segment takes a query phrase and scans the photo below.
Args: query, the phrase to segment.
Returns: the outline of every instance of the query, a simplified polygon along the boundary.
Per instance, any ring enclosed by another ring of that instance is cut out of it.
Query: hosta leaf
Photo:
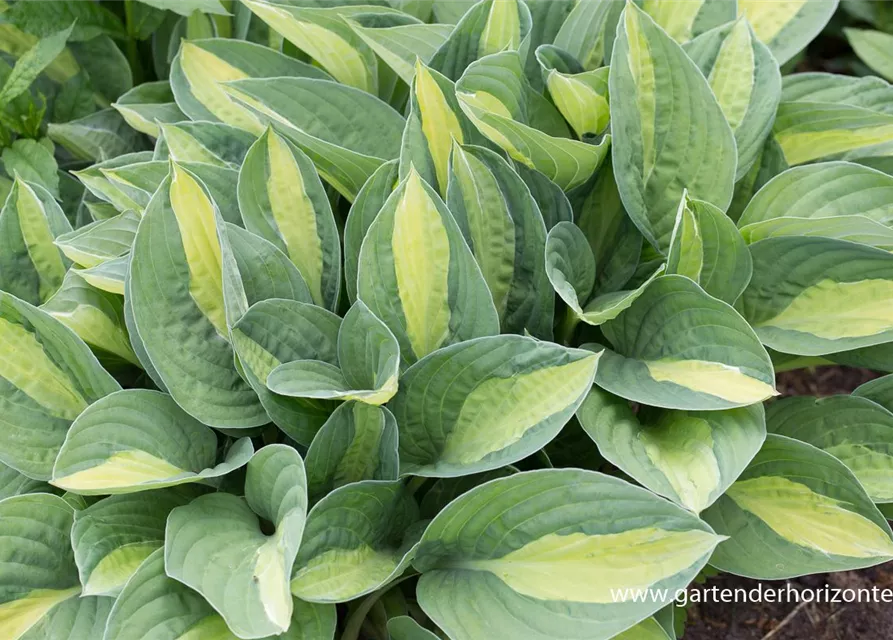
[[[398,434],[396,421],[388,409],[359,402],[345,402],[338,407],[314,438],[305,458],[308,484],[308,492],[311,502],[315,502],[340,486],[365,480],[395,480],[398,476],[398,459],[397,448]]]
[[[47,135],[56,143],[64,148],[77,158],[88,161],[99,162],[127,153],[139,151],[145,148],[142,135],[130,127],[121,115],[113,109],[109,108],[67,123],[48,123]]]
[[[323,361],[336,366],[338,362],[337,345],[341,318],[326,310],[310,304],[288,300],[266,300],[253,305],[233,327],[231,337],[245,376],[259,397],[271,420],[293,439],[308,447],[319,428],[323,425],[335,407],[329,402],[280,396],[269,391],[266,386],[267,376],[280,364],[297,360]]]
[[[728,0],[699,0],[679,3],[672,0],[643,0],[642,5],[643,10],[677,42],[684,43],[712,28],[735,20],[736,2]]]
[[[608,66],[578,73],[565,72],[544,63],[544,59],[539,53],[543,50],[538,48],[537,55],[544,70],[545,84],[557,108],[572,127],[578,138],[601,134],[606,128],[609,122],[608,85]]]
[[[589,300],[595,283],[596,273],[596,262],[588,241],[581,229],[571,222],[560,222],[549,231],[546,243],[546,272],[553,287],[560,297],[577,316],[582,316],[583,312],[582,306]]]
[[[314,506],[309,515],[291,583],[291,592],[299,598],[312,602],[344,602],[374,591],[400,574],[409,565],[417,536],[408,530],[418,519],[418,508],[400,481],[365,480],[335,489]]]
[[[381,165],[369,178],[359,192],[351,207],[345,223],[343,238],[344,271],[347,295],[352,304],[357,298],[357,276],[359,259],[362,243],[371,224],[382,208],[398,182],[399,165],[397,160],[392,160]]]
[[[163,142],[169,158],[177,162],[207,163],[224,167],[238,168],[242,163],[250,147],[256,138],[251,134],[225,124],[212,122],[180,122],[178,123],[159,124]]]
[[[358,21],[361,15],[353,19],[348,19],[348,23],[358,36],[407,84],[411,84],[415,73],[416,60],[426,64],[438,49],[447,39],[453,30],[453,25],[439,24],[410,23],[385,26],[367,26]]]
[[[771,432],[805,442],[832,454],[853,472],[873,501],[877,503],[893,502],[893,414],[872,401],[870,392],[865,397],[835,396],[820,399],[810,398],[788,398],[769,406],[767,414],[768,427]]]
[[[506,50],[518,50],[521,44],[527,37],[532,27],[530,11],[526,3],[518,0],[482,0],[469,9],[462,17],[450,35],[431,58],[429,66],[453,81],[457,81],[471,63],[487,55]]]
[[[849,28],[844,30],[847,38],[853,49],[862,61],[874,70],[888,81],[893,82],[893,35],[881,31]]]
[[[596,280],[594,290],[598,293],[607,293],[619,290],[628,282],[635,272],[642,251],[643,237],[625,211],[617,187],[610,158],[599,171],[591,188],[578,206],[577,223],[589,242],[596,261]]]
[[[858,215],[847,215],[825,218],[795,218],[785,217],[772,219],[748,225],[740,230],[745,241],[749,244],[768,238],[783,236],[816,236],[839,239],[881,248],[893,248],[893,229],[864,216]]]
[[[456,97],[455,84],[440,73],[428,68],[418,60],[415,66],[415,76],[410,85],[410,109],[401,147],[400,168],[400,179],[405,178],[413,167],[430,184],[436,188],[445,200],[450,173],[450,161],[453,144],[479,144],[485,141],[462,111]]]
[[[198,591],[222,616],[233,633],[243,638],[258,638],[286,631],[290,626],[293,607],[288,582],[304,529],[307,505],[306,481],[303,462],[296,450],[285,445],[272,444],[260,449],[248,463],[244,499],[231,494],[217,493],[199,497],[188,505],[175,508],[168,518],[165,540],[165,568],[168,575]],[[262,533],[258,517],[270,521],[276,529],[272,535]]]
[[[789,169],[772,179],[754,197],[743,213],[738,223],[743,233],[750,225],[784,217],[810,219],[855,216],[862,216],[886,225],[893,225],[893,177],[879,171],[860,165],[846,162],[827,162]]]
[[[759,450],[766,436],[766,421],[761,404],[723,411],[665,411],[636,416],[626,401],[594,387],[576,413],[578,418],[605,458],[649,489],[697,513],[708,507],[732,484]]]
[[[698,283],[705,292],[732,305],[745,289],[752,276],[752,259],[747,247],[733,221],[720,210],[706,202],[693,200],[685,193],[680,204],[679,211],[670,244],[667,260],[667,273],[683,275]]]
[[[742,18],[734,22],[718,27],[702,35],[684,48],[705,75],[727,120],[734,131],[738,157],[736,180],[740,180],[755,163],[765,141],[771,133],[776,110],[781,97],[781,77],[777,61],[767,47],[758,40],[746,19]]]
[[[125,325],[123,310],[123,300],[118,296],[95,288],[73,270],[66,274],[61,288],[46,302],[42,305],[41,309],[76,333],[81,339],[100,354],[111,354],[138,366],[139,361],[133,352]]]
[[[78,640],[82,638],[101,638],[104,632],[109,614],[114,603],[114,598],[81,596],[77,598],[70,598],[54,608],[26,633],[22,636],[20,640]]]
[[[270,241],[287,254],[300,271],[308,286],[315,304],[331,309],[337,307],[341,277],[341,252],[338,231],[329,201],[312,162],[302,151],[271,129],[267,130],[247,153],[239,175],[239,206],[246,229]]]
[[[653,616],[641,622],[620,634],[615,636],[614,640],[676,640],[675,634],[672,630],[672,626],[668,628],[662,625]]]
[[[362,301],[357,301],[345,316],[339,330],[337,351],[339,366],[316,360],[300,360],[280,365],[267,376],[266,383],[270,390],[280,395],[302,398],[353,400],[374,405],[381,405],[391,399],[397,390],[400,360],[400,348],[396,338],[384,323],[376,317]]]
[[[721,537],[690,513],[624,481],[594,472],[572,469],[550,469],[513,475],[483,484],[453,501],[430,523],[421,540],[413,564],[423,574],[417,588],[419,603],[436,624],[455,640],[475,640],[481,637],[520,637],[541,640],[605,640],[645,618],[663,606],[659,599],[632,600],[625,590],[668,587],[670,593],[689,582],[696,575]]]
[[[187,17],[197,11],[205,13],[225,15],[228,13],[225,7],[221,4],[220,0],[140,0],[138,1],[161,10],[170,10]]]
[[[219,477],[246,464],[253,451],[250,439],[240,439],[230,448],[225,461],[215,466],[217,458],[217,438],[213,431],[185,413],[167,394],[149,390],[133,389],[119,392],[95,402],[81,414],[69,430],[53,469],[52,485],[83,495],[120,494],[155,489]]]
[[[565,51],[572,56],[587,70],[593,70],[601,66],[610,57],[618,19],[623,8],[622,3],[608,2],[601,0],[580,0],[574,7],[560,28],[554,39],[554,45]]]
[[[118,595],[126,582],[148,556],[163,546],[166,518],[173,508],[184,505],[197,496],[199,492],[180,489],[163,489],[154,491],[105,498],[76,513],[71,538],[84,595]]]
[[[129,254],[124,256],[108,260],[96,266],[85,269],[71,269],[94,287],[100,290],[124,296],[125,281],[130,259]]]
[[[105,640],[169,640],[173,638],[187,638],[223,640],[238,640],[225,621],[201,595],[180,582],[165,575],[164,551],[160,549],[150,555],[128,582],[121,594],[115,601],[104,636]],[[333,640],[337,619],[334,605],[311,604],[295,599],[289,631],[274,637],[284,640]]]
[[[760,452],[740,477],[714,505],[704,512],[703,517],[718,532],[732,536],[717,548],[710,561],[713,566],[731,573],[762,579],[783,579],[807,574],[855,569],[875,565],[889,560],[893,553],[890,527],[850,470],[833,456],[810,445],[783,436],[770,434]]]
[[[45,480],[50,478],[54,461],[72,421],[93,402],[120,389],[119,385],[100,365],[87,346],[69,329],[46,313],[6,293],[0,293],[0,342],[3,346],[0,362],[0,397],[3,408],[0,433],[0,461],[29,477]]]
[[[54,244],[56,238],[71,231],[71,226],[63,212],[50,193],[38,185],[16,178],[0,214],[0,289],[33,304],[39,304],[49,298],[62,284],[69,262]]]
[[[519,336],[505,335],[482,338],[450,346],[432,353],[405,372],[398,393],[390,405],[400,429],[400,456],[401,474],[443,477],[468,474],[504,466],[530,455],[550,441],[570,418],[590,387],[599,355]]]
[[[765,2],[761,0],[738,0],[738,13],[747,17],[757,37],[767,45],[780,64],[785,63],[801,50],[818,35],[828,22],[837,7],[837,0],[780,0],[776,2]]]
[[[736,183],[732,201],[727,211],[727,215],[733,220],[739,220],[744,210],[754,195],[761,188],[772,178],[789,168],[780,147],[773,137],[769,137],[764,145],[756,161],[747,174]]]
[[[388,620],[387,624],[387,628],[389,635],[392,640],[436,640],[438,636],[423,627],[410,616],[398,616]]]
[[[412,171],[391,195],[368,230],[359,258],[358,298],[393,331],[400,345],[404,363],[410,364],[444,345],[480,336],[498,333],[498,316],[485,282],[456,222],[435,191],[423,181],[417,172]]]
[[[398,157],[405,120],[387,104],[362,91],[330,81],[303,78],[242,80],[226,83],[226,92],[261,116],[263,122],[270,123],[299,146],[313,161],[321,176],[349,200],[353,201],[363,184],[384,161]]]
[[[459,146],[453,146],[447,202],[472,251],[493,297],[504,332],[519,333],[526,331],[539,338],[551,339],[554,300],[544,268],[545,228],[539,208],[524,182],[498,154],[477,146]]]
[[[856,77],[829,73],[810,72],[793,74],[783,77],[782,102],[817,102],[856,106],[882,113],[893,114],[893,106],[890,102],[893,91],[891,84],[875,76]]]
[[[34,493],[49,493],[53,492],[53,488],[45,482],[32,479],[22,474],[11,467],[4,464],[0,463],[0,500],[13,496]]]
[[[183,121],[185,116],[175,102],[170,83],[166,80],[141,84],[123,95],[112,105],[132,128],[140,132],[157,138],[160,132],[158,122],[171,123]]]
[[[227,323],[221,245],[222,221],[214,203],[196,178],[183,168],[173,163],[172,175],[162,183],[146,210],[135,239],[128,284],[136,332],[158,374],[173,397],[186,411],[206,424],[221,427],[241,428],[266,424],[268,418],[254,391],[239,375],[234,364]],[[170,318],[170,322],[158,323],[158,317]]]
[[[753,278],[737,304],[743,315],[754,328],[763,343],[781,352],[802,355],[821,355],[889,342],[893,333],[893,325],[885,306],[890,298],[887,292],[893,285],[893,256],[886,251],[841,240],[816,237],[777,237],[760,241],[750,246],[754,264]]]
[[[378,79],[377,58],[375,53],[344,19],[356,12],[388,13],[394,10],[383,7],[347,7],[315,8],[272,3],[265,0],[245,0],[244,4],[256,15],[298,48],[305,52],[338,81],[374,95],[378,95]]]
[[[853,391],[853,395],[866,398],[880,405],[889,411],[893,410],[893,376],[887,375],[862,384]]]
[[[85,268],[95,267],[107,261],[126,255],[131,249],[139,223],[140,217],[134,210],[128,210],[112,218],[91,223],[72,231],[57,236],[54,243],[69,260]]]
[[[610,392],[630,400],[654,406],[686,410],[715,410],[744,406],[767,399],[775,394],[773,369],[767,353],[748,324],[727,304],[710,296],[688,278],[673,275],[656,278],[623,314],[602,326],[602,331],[615,350],[605,349],[595,383]]]
[[[0,600],[0,622],[6,638],[17,640],[49,613],[53,607],[77,595],[81,591],[69,538],[74,511],[66,501],[54,495],[39,493],[10,497],[0,502]]]
[[[111,183],[105,174],[104,170],[136,163],[146,162],[152,160],[152,153],[144,151],[126,154],[101,162],[82,170],[73,172],[76,177],[82,182],[88,191],[102,201],[110,203],[120,212],[130,209],[139,209],[138,204],[131,199],[128,195],[117,186]]]
[[[41,186],[56,198],[60,198],[58,166],[53,154],[54,145],[33,140],[20,138],[2,151],[2,161],[6,174],[15,178],[17,173],[21,180]]]
[[[565,137],[564,124],[554,108],[533,92],[524,74],[520,55],[512,50],[491,55],[471,64],[456,84],[457,96],[462,110],[481,132],[518,162],[541,172],[563,189],[568,190],[585,182],[594,173],[606,156],[611,137],[606,136],[598,145],[585,143]],[[543,124],[549,125],[545,131],[535,127]],[[552,126],[556,121],[561,127]]]
[[[216,120],[260,136],[264,127],[252,111],[234,101],[226,92],[220,83],[248,78],[260,78],[290,76],[329,79],[328,75],[319,69],[266,47],[249,42],[222,38],[184,41],[171,67],[171,85],[178,105],[192,120]]]
[[[446,478],[438,478],[425,493],[420,505],[420,511],[423,518],[430,519],[434,517],[450,503],[463,494],[475,487],[495,479],[511,475],[517,472],[517,468],[510,465],[480,473]]]
[[[635,4],[629,3],[626,7],[615,44],[609,81],[613,136],[613,164],[618,187],[625,208],[647,240],[660,251],[667,250],[682,191],[687,189],[691,197],[708,202],[724,211],[731,202],[737,159],[733,133],[707,81],[687,54]]]

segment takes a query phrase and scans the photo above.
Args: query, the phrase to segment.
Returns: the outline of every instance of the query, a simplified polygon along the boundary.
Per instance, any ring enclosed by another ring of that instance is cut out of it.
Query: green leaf
[[[112,259],[126,255],[131,249],[140,218],[134,210],[128,210],[110,219],[93,222],[77,229],[57,236],[54,243],[68,259],[81,266],[88,268],[97,266]]]
[[[745,289],[751,278],[753,265],[750,253],[734,222],[720,210],[708,203],[691,199],[685,192],[679,206],[678,217],[671,238],[667,261],[667,273],[683,275],[698,283],[705,292],[732,305]]]
[[[893,414],[873,401],[870,392],[862,397],[834,396],[820,399],[812,398],[788,398],[769,406],[767,417],[768,428],[771,432],[805,442],[832,454],[852,471],[875,503],[893,502],[893,483],[889,477],[893,459]]]
[[[496,305],[503,333],[528,333],[543,339],[551,339],[554,298],[544,269],[545,227],[539,207],[524,182],[499,155],[481,147],[454,145],[451,157],[447,203],[478,263]]]
[[[753,277],[737,306],[765,345],[782,352],[800,355],[821,355],[890,342],[893,328],[885,309],[888,288],[893,286],[893,256],[886,251],[842,240],[816,237],[777,237],[759,241],[750,246],[754,265]]]
[[[113,109],[105,109],[85,117],[65,123],[49,123],[46,134],[54,141],[79,159],[96,162],[107,160],[124,154],[141,150],[144,146],[142,136],[128,125],[121,115]]]
[[[75,513],[71,541],[84,595],[98,595],[117,596],[127,581],[150,554],[163,547],[166,519],[172,509],[186,504],[201,492],[179,489],[163,489],[155,491],[107,497]]]
[[[727,120],[734,131],[738,157],[736,180],[740,180],[755,163],[766,140],[771,132],[776,110],[781,97],[781,76],[778,64],[770,51],[755,35],[745,17],[734,22],[718,27],[700,36],[685,47],[686,53],[693,59],[707,79]]]
[[[893,35],[875,30],[849,28],[844,30],[847,39],[859,58],[888,81],[893,82]]]
[[[50,5],[40,2],[26,2],[12,4],[4,14],[4,19],[25,32],[42,38],[73,25],[68,41],[88,41],[100,35],[108,35],[122,40],[127,35],[124,26],[119,18],[105,6],[96,3],[67,0]]]
[[[586,135],[593,136],[600,134],[607,128],[610,119],[608,99],[608,66],[578,73],[563,72],[547,63],[544,57],[540,55],[543,47],[537,50],[537,55],[543,68],[545,84],[557,108],[572,127],[578,138],[583,139]]]
[[[594,387],[577,412],[581,425],[595,442],[606,459],[649,489],[696,513],[700,512],[718,499],[737,478],[760,449],[766,436],[766,421],[761,404],[723,411],[643,411],[637,416],[626,401]]]
[[[357,298],[357,276],[359,259],[362,243],[371,224],[382,208],[398,182],[399,167],[397,159],[383,164],[373,173],[362,187],[352,204],[345,223],[343,238],[343,267],[348,298],[352,304]]]
[[[52,485],[83,495],[122,494],[167,487],[219,477],[246,464],[254,449],[247,438],[237,441],[230,449],[224,462],[217,464],[217,438],[213,431],[188,415],[166,394],[156,391],[133,389],[112,394],[90,405],[77,419],[69,431],[54,466]]]
[[[312,602],[330,603],[345,602],[374,591],[400,575],[410,562],[418,533],[414,535],[411,527],[418,519],[418,508],[400,481],[365,480],[335,489],[314,506],[307,518],[307,523],[291,582],[291,591],[298,598]]]
[[[219,0],[138,0],[138,1],[158,9],[165,10],[169,10],[184,16],[192,15],[196,11],[213,14],[226,15],[229,13]]]
[[[688,278],[676,275],[657,277],[623,314],[602,326],[602,332],[615,349],[605,349],[595,382],[603,389],[632,401],[665,408],[688,410],[714,410],[740,407],[764,400],[776,394],[774,386],[774,372],[767,353],[748,324],[727,304],[710,296]]]
[[[374,405],[381,405],[391,399],[397,390],[400,360],[400,349],[397,340],[385,324],[375,316],[363,302],[357,301],[345,316],[338,333],[338,366],[319,360],[300,360],[282,364],[269,373],[266,380],[267,387],[276,394],[299,398],[353,400]]]
[[[69,538],[74,512],[73,508],[62,498],[50,494],[39,493],[12,497],[0,501],[0,622],[5,636],[11,640],[22,638],[28,630],[42,622],[55,606],[77,595],[81,591]]]
[[[27,90],[42,72],[62,53],[75,25],[71,25],[43,38],[16,60],[15,66],[0,90],[0,106],[4,107]]]
[[[365,480],[396,480],[398,476],[397,423],[388,409],[360,402],[345,402],[338,407],[314,438],[305,458],[308,481],[308,492],[311,502],[317,501],[338,487]]]
[[[175,102],[170,82],[165,81],[143,83],[124,94],[112,105],[133,129],[156,138],[160,135],[160,129],[158,123],[173,123],[183,121],[186,117]]]
[[[0,463],[0,500],[17,495],[37,493],[53,493],[53,488],[45,482],[31,479],[12,468],[4,464]]]
[[[114,602],[113,598],[81,596],[77,598],[71,598],[56,606],[25,634],[21,636],[21,640],[77,640],[81,638],[100,638],[104,631],[108,617]]]
[[[285,445],[272,444],[260,449],[248,463],[245,484],[245,499],[224,492],[202,496],[187,505],[175,508],[168,518],[165,540],[165,568],[168,575],[198,591],[222,616],[233,633],[244,638],[258,638],[284,632],[290,627],[293,605],[288,583],[304,529],[307,505],[306,482],[303,462],[296,450]],[[262,533],[259,518],[270,521],[276,530],[270,535]]]
[[[128,282],[136,332],[158,374],[173,397],[186,411],[206,424],[221,427],[242,428],[264,425],[269,419],[254,391],[240,376],[234,364],[226,312],[232,303],[224,294],[225,277],[222,244],[223,223],[213,201],[199,181],[185,169],[173,163],[172,175],[162,183],[146,210],[135,239]],[[157,323],[159,317],[171,318],[171,322]]]
[[[108,260],[96,266],[85,269],[77,269],[73,267],[72,270],[94,287],[100,290],[124,296],[125,282],[130,260],[130,254]],[[133,335],[130,340],[133,342]]]
[[[683,49],[634,4],[628,2],[618,32],[609,79],[613,136],[613,164],[622,201],[628,213],[647,240],[662,253],[667,251],[682,191],[687,189],[692,198],[709,202],[724,211],[731,202],[737,159],[733,133],[706,79]]]
[[[593,175],[606,156],[611,141],[608,135],[597,145],[569,139],[563,120],[554,107],[533,91],[524,75],[521,57],[516,51],[508,51],[488,56],[469,65],[456,85],[457,96],[461,108],[482,134],[505,151],[514,160],[530,168],[538,170],[566,191],[582,184]]]
[[[301,150],[271,129],[267,130],[248,151],[239,175],[239,206],[246,229],[270,241],[286,254],[298,268],[308,285],[315,304],[330,309],[337,308],[341,278],[341,252],[338,231],[329,201],[312,162]]]
[[[0,289],[33,304],[39,304],[47,299],[61,287],[69,262],[54,244],[55,239],[71,231],[69,222],[51,194],[39,185],[16,178],[0,214]]]
[[[596,262],[588,241],[581,229],[571,222],[560,222],[549,231],[546,243],[546,272],[553,287],[560,297],[577,316],[583,316],[582,306],[589,300],[595,283],[596,273]]]
[[[143,163],[152,160],[152,152],[145,151],[125,154],[108,160],[103,161],[81,170],[72,172],[84,186],[91,195],[100,200],[103,204],[107,203],[112,205],[116,213],[125,211],[129,209],[137,210],[142,209],[130,196],[116,185],[111,183],[105,171],[109,169],[136,163]]]
[[[603,474],[575,469],[550,469],[517,474],[488,482],[455,499],[427,526],[412,565],[422,573],[417,589],[418,602],[428,616],[454,640],[476,640],[481,637],[606,640],[658,610],[664,602],[659,599],[634,600],[627,592],[652,587],[667,588],[669,594],[684,586],[701,570],[720,537],[693,515],[643,489]]]
[[[423,627],[410,616],[398,616],[387,620],[387,629],[391,640],[436,640],[439,636],[428,630]]]
[[[160,549],[149,556],[133,576],[115,601],[104,636],[105,640],[167,640],[186,637],[209,638],[216,640],[237,640],[225,621],[200,594],[178,581],[165,575],[164,552]],[[337,618],[334,605],[315,605],[295,599],[289,631],[276,637],[282,640],[333,640]]]
[[[714,505],[704,512],[703,517],[719,533],[732,536],[717,548],[710,562],[720,570],[759,579],[785,579],[814,573],[849,570],[876,565],[889,560],[893,553],[890,527],[851,471],[833,456],[810,445],[779,435],[770,434],[760,452],[740,477]]]
[[[4,407],[0,437],[0,461],[29,477],[45,480],[50,478],[54,461],[72,421],[93,402],[120,389],[119,385],[100,365],[87,346],[69,329],[46,313],[7,293],[0,295],[0,337],[5,355],[0,362],[0,402]]]
[[[554,39],[554,45],[563,50],[578,61],[585,70],[593,70],[603,65],[610,57],[612,46],[619,17],[623,8],[622,3],[608,2],[601,0],[580,0],[574,7],[560,28]]]
[[[838,4],[837,0],[780,0],[776,2],[767,3],[760,0],[738,0],[738,13],[747,17],[757,37],[767,45],[780,64],[784,64],[798,53],[821,32],[832,16]]]
[[[363,184],[383,162],[398,157],[405,120],[386,103],[362,91],[330,81],[304,78],[237,80],[222,85],[229,94],[257,114],[263,123],[275,125],[278,131],[289,138],[311,158],[321,176],[349,200],[353,201]]]
[[[520,336],[504,335],[476,339],[440,349],[409,368],[402,377],[399,391],[389,406],[400,428],[400,456],[401,474],[442,477],[468,474],[504,466],[530,455],[553,439],[572,415],[590,387],[599,360],[598,355]]]
[[[812,72],[788,75],[783,78],[782,102],[817,102],[860,107],[881,113],[893,114],[893,106],[889,103],[893,92],[892,84],[874,76],[856,77],[836,74]]]
[[[159,127],[162,135],[158,140],[163,142],[169,158],[177,162],[209,163],[223,167],[238,168],[243,162],[250,147],[255,142],[255,136],[249,133],[221,123],[205,122],[182,122],[167,124],[160,123]]]
[[[172,63],[170,78],[171,86],[179,108],[193,120],[202,121],[219,121],[257,135],[263,134],[264,127],[251,110],[237,103],[224,89],[220,83],[249,78],[263,78],[288,76],[326,79],[330,78],[325,72],[266,47],[254,43],[220,38],[184,41]]]
[[[684,43],[712,28],[735,20],[736,2],[728,0],[697,0],[693,2],[677,3],[671,0],[643,0],[642,5],[643,10],[677,42]]]
[[[358,298],[391,329],[400,344],[403,363],[410,364],[444,345],[498,332],[498,317],[485,281],[454,219],[436,192],[413,170],[391,195],[368,230],[359,256]]]
[[[518,0],[482,0],[467,10],[458,22],[450,35],[434,54],[429,63],[430,67],[455,82],[463,75],[469,65],[485,56],[505,50],[510,51],[517,51],[528,36],[532,27],[530,11],[526,3]]]
[[[305,446],[309,446],[315,434],[326,421],[335,406],[329,402],[276,395],[267,389],[266,380],[270,373],[282,363],[303,360],[321,361],[336,366],[338,362],[337,347],[341,318],[324,309],[304,302],[272,299],[260,302],[252,306],[233,327],[231,337],[245,376],[260,399],[271,420],[291,438]]]
[[[101,356],[105,354],[110,354],[138,366],[139,362],[132,349],[125,325],[123,310],[123,301],[120,296],[95,288],[74,271],[68,271],[62,285],[40,308],[70,329]]]
[[[415,23],[397,24],[390,26],[365,25],[361,23],[362,13],[347,20],[348,24],[361,39],[370,48],[407,84],[411,84],[415,73],[415,65],[417,60],[426,65],[437,50],[447,39],[453,31],[453,25]],[[372,16],[378,17],[377,13]]]
[[[7,174],[13,177],[17,176],[25,181],[41,186],[55,197],[59,199],[59,178],[57,162],[53,156],[52,144],[49,148],[37,141],[28,139],[18,139],[9,147],[2,150],[2,161]]]

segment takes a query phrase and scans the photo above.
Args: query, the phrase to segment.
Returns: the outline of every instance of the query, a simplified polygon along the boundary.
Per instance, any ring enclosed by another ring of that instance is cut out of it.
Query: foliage
[[[776,399],[775,372],[833,362],[893,371],[893,15],[883,3],[825,0],[612,1],[608,0],[153,0],[0,3],[0,142],[5,185],[0,227],[0,630],[11,640],[366,639],[676,640],[673,593],[715,570],[770,580],[872,566],[893,559],[893,534],[884,516],[893,500],[893,377],[879,378],[846,397]],[[853,50],[820,64],[802,53],[816,37]]]

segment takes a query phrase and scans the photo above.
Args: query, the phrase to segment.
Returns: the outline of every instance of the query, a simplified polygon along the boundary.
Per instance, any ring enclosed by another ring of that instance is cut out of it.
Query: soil
[[[798,603],[794,597],[787,603],[754,602],[731,604],[709,602],[690,605],[687,611],[688,620],[683,640],[893,640],[893,604],[860,602],[846,603]],[[842,367],[821,367],[782,373],[778,377],[777,386],[782,395],[807,395],[824,396],[850,392],[859,385],[879,376],[872,371]],[[824,589],[826,584],[832,589],[850,589],[893,588],[893,562],[878,567],[857,571],[809,576],[788,581],[762,581],[763,588],[785,588],[788,582],[796,589]],[[707,579],[701,590],[711,587],[752,590],[762,582],[730,575],[719,575]]]

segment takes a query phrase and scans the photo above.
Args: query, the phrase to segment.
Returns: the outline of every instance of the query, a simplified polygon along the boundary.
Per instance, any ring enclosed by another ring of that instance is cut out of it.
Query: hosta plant
[[[706,570],[772,580],[872,566],[893,558],[893,534],[882,512],[893,502],[893,379],[878,378],[849,396],[776,398],[775,372],[835,362],[893,373],[893,173],[893,87],[880,77],[790,72],[794,60],[833,16],[835,1],[369,0],[368,4],[322,0],[130,0],[115,2],[14,2],[3,7],[0,44],[11,66],[1,92],[9,181],[0,226],[0,636],[9,640],[393,639],[674,640],[682,629],[672,598]],[[78,57],[103,46],[146,81],[114,90]],[[40,96],[34,84],[54,90],[56,108],[76,98],[85,113],[50,125],[20,115]],[[890,79],[882,39],[851,30],[855,52]]]

